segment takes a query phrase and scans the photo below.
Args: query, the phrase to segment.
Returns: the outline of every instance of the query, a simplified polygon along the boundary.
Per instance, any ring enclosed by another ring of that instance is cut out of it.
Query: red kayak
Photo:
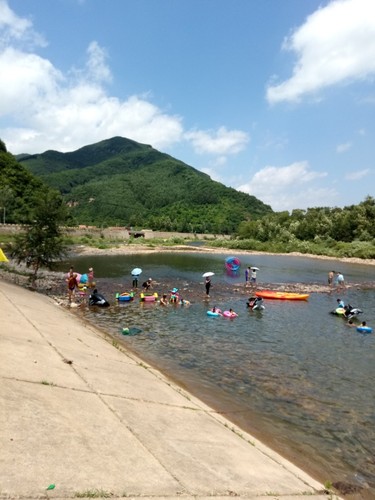
[[[292,292],[285,292],[266,290],[262,290],[264,291],[258,291],[254,294],[257,296],[266,299],[291,300],[307,300],[309,296],[309,294],[305,294]]]

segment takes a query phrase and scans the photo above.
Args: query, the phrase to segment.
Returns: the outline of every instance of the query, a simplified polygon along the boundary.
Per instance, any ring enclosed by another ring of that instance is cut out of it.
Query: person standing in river
[[[78,286],[77,275],[74,271],[72,266],[69,271],[67,279],[66,278],[67,283],[68,293],[68,299],[69,305],[74,299],[75,295],[75,291]]]
[[[337,272],[336,276],[336,280],[337,290],[344,289],[345,289],[345,282],[343,274],[341,272]]]
[[[209,295],[211,284],[211,280],[210,276],[207,276],[205,279],[205,283],[206,297],[208,298],[211,296]]]
[[[251,268],[251,274],[250,281],[251,285],[255,285],[256,284],[257,272],[256,268]]]
[[[138,287],[138,275],[132,274],[132,287],[133,289],[137,289]]]
[[[89,288],[93,288],[95,287],[94,276],[94,270],[91,266],[88,271],[88,282],[87,284]]]
[[[333,284],[334,277],[335,271],[331,270],[330,272],[329,270],[328,277],[328,286],[332,286]]]
[[[249,282],[251,269],[250,266],[248,266],[245,271],[245,286],[248,286]]]

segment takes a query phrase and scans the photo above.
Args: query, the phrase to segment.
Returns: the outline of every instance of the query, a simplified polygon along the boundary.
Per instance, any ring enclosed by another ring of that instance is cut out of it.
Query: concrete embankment
[[[203,403],[174,384],[159,372],[126,351],[103,333],[83,323],[67,310],[57,305],[50,298],[0,280],[0,402],[0,498],[25,498],[130,497],[159,499],[225,497],[301,499],[305,498],[324,499],[323,486],[307,474],[225,419]]]

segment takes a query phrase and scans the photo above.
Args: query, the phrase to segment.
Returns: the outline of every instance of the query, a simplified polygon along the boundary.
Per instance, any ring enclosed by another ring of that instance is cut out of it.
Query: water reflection
[[[266,436],[271,445],[319,475],[322,480],[368,483],[372,489],[367,491],[375,495],[375,463],[373,457],[375,446],[374,378],[375,372],[375,335],[362,335],[347,327],[343,319],[328,314],[335,306],[337,294],[311,294],[308,302],[265,301],[266,311],[256,313],[246,309],[244,296],[235,291],[245,282],[243,275],[228,276],[224,267],[225,256],[204,254],[154,254],[136,256],[81,258],[73,262],[78,270],[94,266],[97,279],[109,292],[118,287],[130,287],[130,270],[135,267],[143,268],[145,278],[152,277],[159,285],[161,293],[173,285],[181,289],[192,303],[189,308],[175,307],[162,308],[154,304],[142,304],[138,301],[114,306],[108,311],[85,310],[87,318],[125,342],[131,349],[213,405],[248,430],[260,436]],[[343,272],[347,281],[359,283],[373,280],[373,267],[305,258],[248,255],[242,258],[242,270],[248,265],[259,266],[258,281],[282,283],[294,282],[325,283],[328,271],[333,268]],[[206,269],[214,272],[211,307],[214,303],[222,309],[232,307],[240,316],[234,320],[207,317],[202,274]],[[374,291],[352,289],[343,295],[344,300],[364,310],[363,319],[375,327]],[[141,330],[138,334],[125,336],[120,333],[124,327],[135,327]]]

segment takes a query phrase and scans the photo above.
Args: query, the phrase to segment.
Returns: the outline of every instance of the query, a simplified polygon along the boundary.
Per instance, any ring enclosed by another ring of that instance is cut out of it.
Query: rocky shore
[[[223,248],[201,247],[195,247],[187,245],[163,246],[153,246],[145,244],[125,244],[103,249],[88,246],[80,245],[71,248],[70,256],[124,255],[186,252],[195,253],[232,254],[233,250]],[[68,305],[64,273],[45,270],[41,270],[38,274],[38,278],[34,290],[53,297],[58,303]],[[26,288],[30,288],[30,270],[23,264],[19,264],[11,260],[7,263],[0,264],[0,278]],[[261,283],[262,289],[268,289],[304,293],[336,293],[336,288],[320,283],[291,283],[287,284],[273,283]],[[216,297],[241,294],[246,298],[255,291],[253,287],[245,287],[243,282],[234,285],[220,284],[215,284],[215,293]],[[341,259],[297,253],[279,255],[297,256],[336,261],[374,266],[375,262],[373,259],[364,261],[356,258],[345,258]],[[189,299],[202,300],[202,287],[199,283],[190,285],[186,291]],[[346,289],[375,289],[375,281],[370,281],[359,283],[346,283]],[[101,281],[100,285],[101,291],[111,296],[117,291],[115,283]],[[266,252],[236,251],[236,255],[273,255]],[[154,284],[166,289],[172,286],[176,286],[175,282],[171,283]],[[78,304],[83,301],[77,300]]]

